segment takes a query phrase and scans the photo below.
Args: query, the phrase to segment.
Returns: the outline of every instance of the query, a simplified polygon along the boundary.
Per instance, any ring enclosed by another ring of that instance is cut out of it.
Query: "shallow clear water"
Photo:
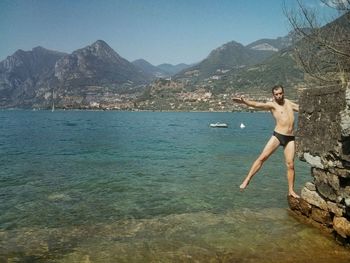
[[[301,224],[287,213],[287,186],[282,148],[278,150],[266,163],[244,193],[239,192],[238,187],[253,162],[271,135],[274,123],[270,115],[266,113],[175,113],[153,112],[33,111],[0,111],[0,262],[93,262],[329,262],[350,262],[350,252],[336,244],[334,240],[314,229]],[[301,186],[310,179],[308,165],[296,160],[296,190],[300,191]],[[229,129],[209,129],[209,122],[228,122]],[[242,121],[246,126],[245,130],[238,127]]]

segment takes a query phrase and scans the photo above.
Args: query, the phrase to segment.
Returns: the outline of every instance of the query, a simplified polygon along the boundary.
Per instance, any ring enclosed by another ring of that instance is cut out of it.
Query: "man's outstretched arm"
[[[270,110],[273,109],[273,104],[270,102],[265,102],[267,103],[261,102],[259,102],[251,100],[247,100],[242,96],[240,97],[232,98],[233,101],[237,103],[241,103],[246,105],[250,107],[266,110]]]

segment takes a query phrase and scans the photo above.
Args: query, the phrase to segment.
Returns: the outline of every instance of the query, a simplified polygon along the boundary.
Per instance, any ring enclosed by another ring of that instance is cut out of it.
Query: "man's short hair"
[[[284,87],[281,85],[276,85],[272,87],[272,94],[274,94],[274,91],[280,89],[282,89],[283,94],[284,92]]]

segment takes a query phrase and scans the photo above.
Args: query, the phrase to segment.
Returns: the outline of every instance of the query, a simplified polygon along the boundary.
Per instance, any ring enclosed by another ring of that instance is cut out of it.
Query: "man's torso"
[[[271,111],[272,114],[275,119],[276,123],[275,131],[281,134],[288,135],[294,135],[294,114],[292,105],[289,100],[285,99],[283,105],[279,105],[278,103],[274,102],[273,101],[274,107]]]

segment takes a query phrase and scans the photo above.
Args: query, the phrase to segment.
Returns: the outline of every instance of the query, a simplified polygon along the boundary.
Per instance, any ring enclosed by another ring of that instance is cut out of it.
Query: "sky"
[[[19,49],[27,51],[37,46],[41,46],[48,49],[69,53],[89,45],[100,39],[104,41],[120,55],[130,61],[142,58],[154,65],[165,63],[175,64],[182,63],[190,64],[198,62],[207,57],[212,50],[230,41],[235,41],[245,45],[262,38],[275,38],[287,35],[291,28],[283,10],[284,3],[289,8],[294,8],[297,0],[0,0],[0,62]],[[320,10],[326,8],[317,0],[303,0],[307,6]]]

